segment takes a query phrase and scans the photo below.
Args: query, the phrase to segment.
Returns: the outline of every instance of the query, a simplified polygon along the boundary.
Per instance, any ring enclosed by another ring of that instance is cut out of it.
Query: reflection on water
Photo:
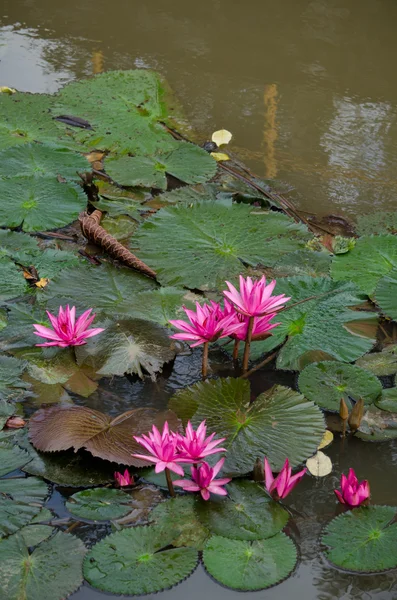
[[[291,197],[305,210],[357,213],[395,206],[396,186],[394,167],[397,156],[397,133],[396,124],[397,84],[392,67],[397,47],[395,32],[397,4],[392,0],[251,0],[242,12],[241,4],[217,0],[203,0],[198,3],[171,0],[167,3],[114,0],[110,4],[104,0],[3,0],[0,15],[0,85],[10,85],[23,90],[52,92],[65,81],[105,69],[141,67],[159,69],[177,92],[189,117],[204,140],[215,128],[226,127],[234,133],[233,149],[260,175],[292,187]]]

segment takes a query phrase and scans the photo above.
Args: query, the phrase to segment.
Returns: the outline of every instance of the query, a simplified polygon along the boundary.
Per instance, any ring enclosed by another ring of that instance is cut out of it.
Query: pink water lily
[[[193,462],[198,462],[202,460],[207,456],[221,452],[226,451],[226,448],[217,448],[226,438],[214,440],[216,433],[213,433],[206,438],[206,426],[204,421],[198,426],[197,431],[195,431],[189,420],[184,436],[177,434],[177,447],[180,455],[191,460]]]
[[[341,477],[340,490],[334,490],[337,497],[340,502],[351,507],[355,507],[359,506],[364,502],[370,498],[370,488],[369,483],[366,479],[359,483],[356,475],[354,469],[350,468],[347,478],[343,473]]]
[[[131,486],[135,484],[134,479],[130,474],[127,468],[124,473],[119,472],[115,472],[114,474],[114,478],[117,483],[120,487]]]
[[[240,327],[239,323],[235,319],[234,314],[224,315],[218,303],[211,301],[212,303],[201,305],[196,301],[196,311],[188,309],[184,306],[182,307],[191,323],[181,320],[170,320],[171,324],[178,329],[184,333],[176,333],[170,337],[174,339],[192,342],[191,346],[195,347],[208,342],[213,342],[221,338],[227,337]]]
[[[224,478],[216,479],[216,475],[219,473],[223,466],[225,459],[221,458],[212,469],[206,462],[204,462],[197,466],[192,466],[191,469],[192,480],[175,480],[174,485],[181,487],[186,491],[191,492],[199,492],[204,500],[209,500],[211,493],[219,495],[227,495],[227,491],[222,487],[232,480],[229,478]]]
[[[290,298],[283,294],[276,296],[271,296],[276,284],[275,279],[266,286],[266,277],[262,275],[261,279],[254,281],[249,277],[245,279],[240,275],[240,292],[230,282],[226,281],[229,291],[223,291],[226,298],[233,303],[237,310],[247,317],[258,317],[274,313],[281,309]]]
[[[41,344],[36,344],[36,346],[58,346],[63,348],[71,346],[85,345],[87,339],[100,333],[105,330],[101,328],[96,328],[88,329],[97,315],[91,313],[93,309],[91,308],[87,310],[76,320],[76,309],[73,305],[71,309],[68,304],[65,309],[60,305],[57,317],[46,310],[49,319],[53,328],[53,330],[40,324],[32,325],[35,329],[34,334],[40,337],[52,340]]]
[[[275,479],[270,466],[266,456],[264,460],[265,484],[266,489],[275,501],[285,498],[294,488],[306,473],[307,469],[305,467],[303,470],[292,476],[292,471],[287,458],[282,469]]]
[[[155,465],[155,472],[159,473],[167,469],[183,476],[184,472],[179,463],[191,463],[191,460],[184,457],[179,454],[177,446],[178,439],[176,434],[169,431],[168,422],[165,422],[161,435],[156,426],[152,425],[152,431],[146,435],[138,436],[134,436],[134,439],[147,450],[150,454],[133,454],[132,456],[139,458]]]

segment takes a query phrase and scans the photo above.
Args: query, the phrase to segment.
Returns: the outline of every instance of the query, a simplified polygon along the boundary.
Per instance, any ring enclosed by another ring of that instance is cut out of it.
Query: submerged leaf
[[[96,488],[85,490],[78,492],[71,496],[66,503],[66,507],[69,512],[81,519],[86,519],[95,521],[117,519],[126,515],[133,509],[130,503],[131,499],[129,495],[121,490],[102,488]]]
[[[173,498],[159,504],[155,508],[150,514],[150,520],[160,527],[173,532],[175,537],[172,542],[172,546],[179,547],[184,546],[196,548],[198,550],[202,550],[210,534],[208,530],[200,522],[194,509],[195,499],[191,494],[186,496]]]

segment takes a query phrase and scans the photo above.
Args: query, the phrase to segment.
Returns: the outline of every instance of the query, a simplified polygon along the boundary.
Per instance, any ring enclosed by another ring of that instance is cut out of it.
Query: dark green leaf
[[[381,279],[378,284],[375,291],[375,299],[381,310],[384,314],[392,319],[397,320],[397,267],[394,267],[390,272]]]
[[[389,376],[397,373],[397,345],[391,345],[386,347],[380,352],[375,352],[367,354],[356,361],[356,365],[369,371],[378,376]]]
[[[79,180],[78,173],[83,173],[91,169],[90,165],[85,157],[66,148],[51,145],[33,144],[26,144],[3,150],[0,154],[0,178],[39,177],[55,177],[59,176],[65,178]]]
[[[198,550],[202,550],[210,534],[208,530],[200,523],[194,510],[195,498],[188,495],[171,499],[157,505],[150,514],[150,520],[152,520],[158,525],[168,531],[172,532],[175,537],[172,542],[172,545],[177,547],[184,546],[196,548]]]
[[[96,488],[78,492],[71,496],[66,503],[67,510],[79,518],[91,520],[95,521],[116,519],[122,517],[132,510],[130,503],[130,496],[121,490],[102,488]]]

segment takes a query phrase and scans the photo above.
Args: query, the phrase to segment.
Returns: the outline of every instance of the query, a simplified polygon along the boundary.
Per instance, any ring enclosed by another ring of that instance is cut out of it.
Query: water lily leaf
[[[396,514],[396,507],[388,506],[370,506],[368,507],[360,507],[334,518],[327,526],[321,541],[326,547],[326,556],[329,561],[338,567],[350,571],[362,573],[373,573],[397,567],[397,524],[392,521]]]
[[[10,259],[2,259],[0,262],[0,301],[2,302],[16,298],[25,294],[28,290],[28,286],[21,273],[17,269],[16,265]]]
[[[126,529],[111,535],[96,544],[88,554],[84,563],[84,575],[89,584],[98,589],[115,594],[132,595],[151,594],[171,587],[182,581],[190,575],[197,565],[198,557],[197,551],[192,548],[168,548],[172,542],[175,532],[165,530],[155,526]]]
[[[22,537],[25,544],[28,548],[36,546],[46,539],[51,536],[54,530],[51,526],[30,524],[26,526],[19,530],[19,535]]]
[[[102,488],[95,488],[78,492],[71,496],[66,503],[67,510],[73,515],[81,519],[86,519],[96,521],[117,519],[124,516],[130,512],[132,508],[130,502],[131,499],[129,495],[121,490]]]
[[[121,216],[129,216],[136,221],[141,221],[140,213],[145,209],[139,200],[121,197],[121,198],[110,199],[100,196],[99,201],[92,203],[95,207],[108,215],[112,217]],[[101,224],[106,220],[103,217]]]
[[[376,376],[354,365],[345,364],[335,361],[325,361],[312,364],[305,368],[300,375],[298,384],[301,391],[306,397],[314,402],[324,409],[334,411],[339,411],[340,401],[343,397],[348,407],[352,407],[351,399],[357,401],[362,398],[365,404],[370,404],[376,401],[382,391],[382,385]]]
[[[105,161],[105,170],[114,182],[124,186],[143,186],[149,188],[156,188],[164,190],[167,188],[167,181],[166,174],[172,175],[185,183],[192,184],[203,183],[211,179],[216,173],[216,162],[206,151],[195,145],[182,141],[175,149],[168,153],[160,153],[149,157],[137,156],[133,157],[125,156],[118,158],[110,158]]]
[[[355,435],[359,438],[365,441],[374,441],[376,442],[385,441],[397,438],[397,412],[390,412],[386,410],[382,410],[373,405],[370,405],[364,414],[358,430]]]
[[[29,425],[29,436],[34,446],[42,452],[54,452],[72,448],[76,450],[84,448],[94,455],[105,460],[112,461],[126,465],[145,466],[149,463],[133,457],[132,453],[141,453],[142,447],[134,440],[133,436],[143,434],[150,430],[153,424],[161,428],[167,420],[171,429],[177,429],[178,421],[175,415],[171,411],[159,412],[149,408],[141,408],[129,411],[114,418],[93,409],[81,406],[58,406],[39,410],[31,417]]]
[[[16,398],[19,396],[23,396],[28,385],[23,382],[20,378],[26,366],[26,362],[19,360],[16,358],[3,355],[0,355],[0,397],[5,399],[10,398]]]
[[[230,158],[227,154],[219,152],[211,152],[210,154],[217,162],[230,160]]]
[[[211,497],[211,501],[204,501],[200,499],[196,502],[196,510],[200,520],[213,534],[238,540],[256,540],[271,537],[281,531],[288,521],[289,517],[288,512],[280,505],[272,500],[265,491],[263,487],[253,481],[243,480],[237,480],[227,484],[228,497]]]
[[[17,446],[14,446],[8,442],[4,442],[0,441],[0,477],[9,473],[26,465],[31,459],[30,455],[24,450],[23,450]]]
[[[382,389],[382,393],[380,398],[375,403],[377,407],[383,411],[389,411],[387,412],[397,413],[397,387]]]
[[[327,455],[320,451],[319,451],[312,457],[306,460],[306,466],[308,470],[313,476],[318,477],[324,477],[332,472],[332,461]]]
[[[182,304],[188,308],[194,308],[194,302],[202,300],[202,297],[185,290],[172,287],[161,287],[154,290],[150,290],[137,293],[134,297],[133,307],[131,305],[131,316],[136,318],[154,322],[164,326],[168,325],[171,319],[187,317],[181,308]]]
[[[345,254],[335,256],[332,263],[331,270],[331,276],[336,281],[342,281],[349,280],[354,282],[362,291],[371,296],[374,292],[379,280],[397,266],[397,237],[392,235],[380,235],[378,236],[365,236],[358,239],[354,248],[349,252]]]
[[[75,591],[82,584],[82,563],[86,550],[82,542],[78,538],[58,531],[53,538],[42,541],[31,553],[22,535],[17,534],[4,541],[0,545],[0,584],[2,592],[0,598],[10,600],[19,600],[23,597],[27,600],[62,600]]]
[[[175,351],[172,346],[168,331],[153,323],[136,319],[120,320],[106,328],[104,332],[90,343],[84,346],[79,346],[75,356],[79,365],[86,364],[92,366],[98,374],[111,375],[138,374],[142,379],[146,371],[154,381],[157,373],[161,371],[164,364],[172,360],[175,356]]]
[[[326,252],[317,252],[306,249],[302,249],[285,255],[281,257],[280,261],[276,263],[272,271],[276,277],[281,277],[301,275],[307,275],[311,277],[328,276],[331,262],[331,255]]]
[[[47,484],[41,479],[34,477],[26,477],[28,478],[5,479],[0,480],[0,499],[4,498],[8,498],[18,503],[43,503],[49,492]]]
[[[61,183],[54,177],[19,177],[0,181],[0,194],[3,200],[0,206],[0,226],[5,227],[17,227],[22,226],[23,230],[28,232],[33,231],[48,230],[62,227],[75,220],[86,205],[87,199],[81,187],[71,183]]]
[[[122,243],[127,243],[131,236],[137,228],[139,224],[136,220],[131,218],[127,215],[112,216],[106,215],[101,221],[101,226],[111,235],[118,241]]]
[[[378,211],[373,213],[357,216],[357,223],[356,230],[359,236],[364,236],[374,234],[393,234],[397,233],[397,212],[390,212]]]
[[[389,376],[397,373],[397,345],[389,345],[380,352],[375,352],[367,354],[356,361],[356,365],[378,376]]]
[[[332,443],[334,439],[334,435],[333,432],[327,429],[325,432],[320,444],[319,443],[318,450],[320,450],[327,447]]]
[[[114,71],[100,74],[86,80],[68,83],[58,94],[54,100],[52,111],[54,117],[62,115],[73,115],[89,122],[91,129],[72,128],[59,124],[60,128],[67,131],[68,137],[90,148],[137,155],[151,155],[158,151],[172,150],[178,144],[159,122],[167,119],[165,86],[157,73],[144,69],[126,71]]]
[[[218,536],[214,536],[209,539],[203,553],[203,561],[206,569],[214,579],[229,588],[244,591],[253,591],[267,588],[279,583],[288,577],[294,569],[297,561],[297,550],[291,539],[281,532],[268,539],[255,541],[233,540]]]
[[[0,258],[7,256],[20,261],[24,259],[28,256],[35,256],[42,252],[38,245],[38,240],[25,233],[6,230],[0,230]]]
[[[232,133],[227,130],[223,129],[215,131],[212,135],[212,141],[218,146],[225,145],[229,143],[231,141],[232,137]]]
[[[370,350],[376,342],[377,318],[373,313],[353,310],[354,307],[362,303],[364,298],[353,284],[334,282],[327,278],[317,277],[317,278],[301,276],[277,280],[276,294],[283,293],[290,297],[289,308],[277,314],[277,322],[281,323],[273,332],[272,336],[263,342],[259,342],[262,346],[262,353],[268,352],[286,340],[278,355],[277,368],[282,369],[300,370],[312,362],[331,359],[347,362],[352,362]]]
[[[242,205],[227,206],[213,202],[197,202],[190,206],[177,206],[164,208],[143,223],[133,238],[132,243],[140,248],[139,257],[156,271],[160,282],[164,285],[183,285],[192,289],[208,290],[220,286],[224,287],[224,280],[235,277],[243,271],[242,263],[254,267],[258,265],[273,266],[283,254],[299,249],[310,236],[306,228],[281,213],[272,212],[253,214],[250,206]],[[179,238],[175,244],[175,231]]]
[[[376,301],[383,313],[387,316],[395,320],[397,319],[397,302],[396,298],[397,292],[397,267],[395,267],[379,281],[375,291],[375,295]]]
[[[257,458],[267,456],[275,470],[280,470],[287,456],[292,466],[296,466],[315,452],[322,438],[325,429],[323,417],[320,410],[311,402],[306,401],[303,396],[291,389],[281,386],[275,386],[259,396],[251,403],[249,382],[245,380],[228,378],[197,383],[176,393],[168,405],[185,423],[190,417],[195,426],[205,419],[209,431],[216,431],[220,437],[226,437],[225,446],[228,450],[224,467],[225,472],[235,474],[244,474],[251,471]]]
[[[23,144],[25,145],[16,146],[0,152],[0,178],[35,177],[55,177],[59,176],[70,179],[79,180],[78,173],[83,173],[91,169],[90,165],[86,158],[82,155],[65,148],[51,145],[35,144]]]
[[[33,477],[25,479],[10,479],[0,480],[0,537],[4,537],[13,533],[31,521],[33,517],[39,514],[41,507],[48,493],[48,487],[44,482]]]
[[[113,316],[130,315],[134,304],[134,295],[142,291],[153,289],[158,289],[154,281],[128,268],[117,268],[112,265],[103,265],[99,267],[81,264],[76,267],[66,269],[56,276],[43,291],[42,296],[46,300],[54,298],[58,300],[58,305],[68,302],[85,309],[93,305],[96,312],[107,312]],[[90,285],[86,286],[88,280]]]
[[[0,497],[0,538],[5,537],[16,532],[31,521],[40,511],[40,506],[33,505],[22,503],[17,503],[6,497],[4,498]],[[0,586],[1,584],[1,576],[0,578]],[[0,545],[2,548],[2,542]]]
[[[150,514],[150,520],[164,529],[174,533],[175,538],[172,542],[172,546],[179,547],[184,546],[196,548],[198,550],[202,551],[210,533],[198,519],[194,509],[195,499],[193,496],[183,496],[170,499],[157,505]]]
[[[6,401],[5,399],[0,397],[0,430],[2,429],[10,416],[14,415],[15,411],[15,406]]]

